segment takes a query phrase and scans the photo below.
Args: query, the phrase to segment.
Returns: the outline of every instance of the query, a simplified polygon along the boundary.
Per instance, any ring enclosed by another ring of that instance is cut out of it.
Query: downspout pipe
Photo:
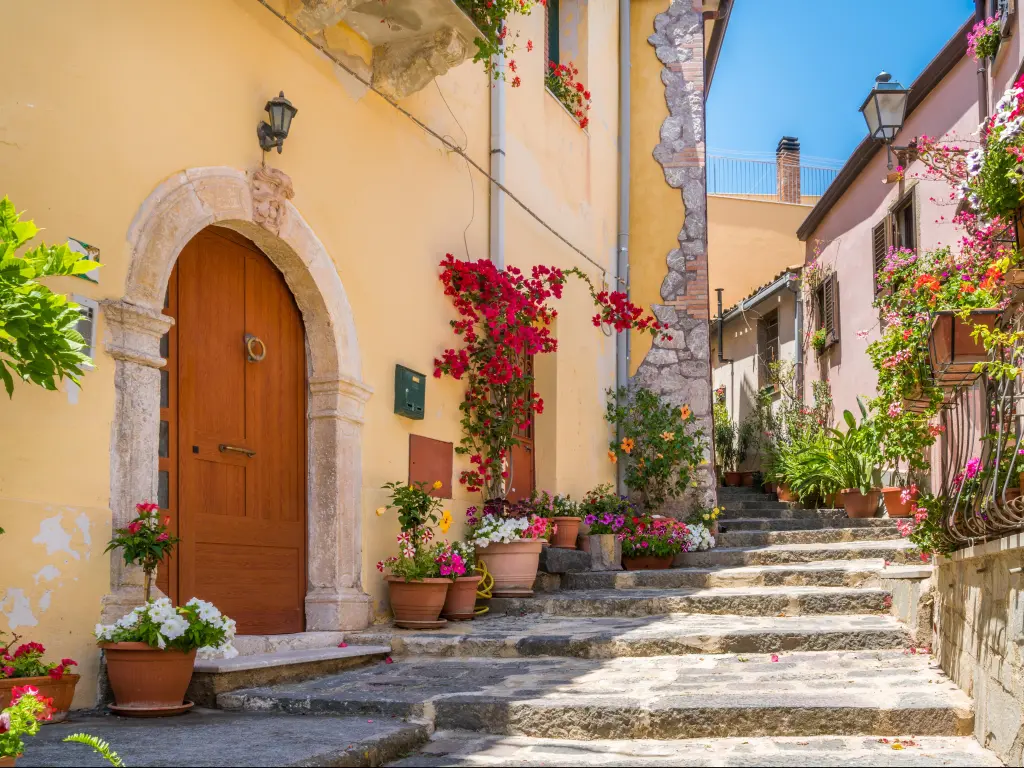
[[[619,74],[618,177],[619,181],[618,208],[618,228],[616,274],[621,282],[614,288],[629,295],[629,243],[631,135],[631,32],[629,0],[619,0]],[[631,342],[631,331],[616,333],[616,389],[629,386]],[[617,463],[617,486],[619,494],[627,495],[623,463]],[[622,442],[623,429],[620,425],[617,429],[617,442]]]
[[[719,364],[735,362],[731,359],[724,358],[724,327],[723,304],[723,288],[716,288],[717,300],[718,351],[717,355]]]
[[[804,306],[801,280],[794,277],[788,287],[794,290],[795,298],[795,307],[794,330],[795,337],[794,368],[796,389],[798,401],[802,404],[805,400],[804,388],[803,329]]]
[[[503,82],[492,78],[490,84],[490,174],[494,180],[504,186],[506,179],[506,90]],[[505,269],[505,218],[504,193],[493,181],[490,188],[490,212],[489,217],[490,259],[498,269]],[[491,59],[495,72],[503,72],[505,67],[504,55],[498,54]]]
[[[978,82],[978,94],[979,122],[984,123],[989,114],[988,74],[987,69],[987,65],[988,59],[986,58],[978,62],[977,76]],[[984,23],[986,16],[986,0],[975,0],[975,18],[977,23]]]

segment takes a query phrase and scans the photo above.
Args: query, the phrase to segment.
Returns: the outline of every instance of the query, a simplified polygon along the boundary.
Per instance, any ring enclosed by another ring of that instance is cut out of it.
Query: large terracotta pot
[[[552,538],[552,545],[556,547],[574,549],[576,548],[576,542],[582,518],[578,517],[559,517],[554,519],[556,529]]]
[[[7,768],[15,766],[18,758],[16,757],[0,757],[0,768]]]
[[[477,589],[481,576],[477,575],[459,577],[449,584],[440,616],[448,620],[466,620],[474,618]]]
[[[919,492],[915,492],[906,502],[902,502],[902,496],[904,489],[900,487],[883,487],[882,493],[886,510],[890,518],[903,518],[912,516],[911,509],[919,497]]]
[[[181,709],[184,697],[192,676],[196,651],[161,650],[140,642],[101,643],[106,660],[108,677],[119,712],[125,709],[146,712]]]
[[[396,624],[410,623],[417,624],[424,622],[437,622],[446,599],[451,580],[446,578],[430,578],[406,582],[402,577],[388,576],[389,599]]]
[[[975,325],[983,325],[992,330],[1001,310],[973,310],[965,322],[955,311],[940,311],[935,315],[929,338],[929,361],[936,384],[946,389],[950,389],[973,382],[980,375],[974,369],[976,363],[988,361],[988,354],[980,340],[976,342],[973,336]]]
[[[843,497],[838,493],[827,495],[825,501],[828,508],[835,509],[843,509],[845,503]]]
[[[792,492],[786,483],[779,483],[776,491],[779,502],[780,501],[789,503],[798,502],[799,500],[798,496]]]
[[[647,555],[649,556],[629,557],[623,555],[622,563],[625,570],[633,571],[642,570],[661,570],[670,568],[674,559],[674,555],[660,556]]]
[[[64,721],[71,706],[76,685],[80,678],[77,674],[65,673],[60,680],[54,680],[48,676],[38,677],[12,678],[0,679],[0,710],[10,706],[14,687],[32,686],[39,689],[41,696],[53,698],[52,713],[52,719],[43,722],[45,724]]]
[[[739,472],[726,471],[724,474],[724,486],[729,487],[739,487],[742,482],[742,474]]]
[[[484,563],[494,580],[492,595],[496,597],[511,597],[532,596],[534,583],[537,573],[542,543],[538,540],[524,539],[505,544],[492,542],[486,547],[476,547],[476,560]]]
[[[840,496],[844,501],[844,505],[849,518],[869,518],[874,517],[877,510],[879,491],[873,490],[866,494],[861,493],[859,489],[845,489],[840,492]]]
[[[754,472],[741,472],[741,483],[743,487],[754,487]]]

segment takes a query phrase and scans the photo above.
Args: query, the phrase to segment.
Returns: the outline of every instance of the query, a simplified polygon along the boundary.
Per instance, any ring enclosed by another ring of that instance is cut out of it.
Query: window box
[[[997,309],[972,311],[966,321],[962,320],[957,312],[947,310],[936,312],[929,338],[929,361],[936,384],[945,390],[956,389],[974,382],[980,374],[974,371],[976,363],[988,361],[988,355],[980,341],[975,341],[972,336],[975,325],[985,325],[992,329],[1001,312]]]

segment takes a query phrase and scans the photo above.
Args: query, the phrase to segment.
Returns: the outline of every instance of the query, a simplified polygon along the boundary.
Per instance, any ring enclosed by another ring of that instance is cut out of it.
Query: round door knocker
[[[247,358],[249,362],[258,362],[263,360],[266,355],[266,346],[264,342],[256,336],[252,334],[245,334],[245,342],[247,353]],[[256,351],[258,345],[259,352]]]

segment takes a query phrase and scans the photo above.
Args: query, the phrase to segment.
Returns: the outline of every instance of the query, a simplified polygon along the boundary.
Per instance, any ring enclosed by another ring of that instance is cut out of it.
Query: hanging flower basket
[[[988,360],[988,355],[981,342],[973,338],[974,327],[980,324],[993,329],[1000,313],[997,309],[972,310],[966,321],[956,312],[948,310],[939,311],[934,315],[929,341],[929,361],[936,385],[947,390],[956,389],[974,382],[979,374],[974,371],[975,365]]]

